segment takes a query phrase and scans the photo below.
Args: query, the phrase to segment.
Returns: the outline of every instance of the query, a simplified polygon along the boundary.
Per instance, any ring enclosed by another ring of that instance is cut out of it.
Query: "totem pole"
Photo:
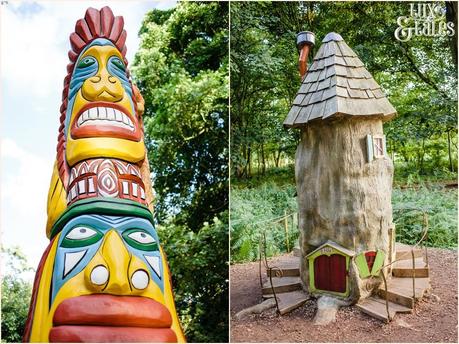
[[[144,107],[143,100],[136,86],[132,84],[127,67],[124,24],[123,17],[114,17],[110,7],[104,7],[100,11],[89,7],[84,18],[76,22],[75,31],[70,36],[71,47],[63,91],[57,152],[48,198],[48,217],[46,233],[50,241],[37,270],[25,333],[23,341],[42,342],[185,342],[175,308],[168,265],[153,224],[152,207],[152,191],[141,117]]]

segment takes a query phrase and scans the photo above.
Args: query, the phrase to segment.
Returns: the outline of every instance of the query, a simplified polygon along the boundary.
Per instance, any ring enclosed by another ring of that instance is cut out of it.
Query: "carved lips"
[[[120,296],[100,294],[94,294],[70,298],[63,301],[56,309],[53,320],[53,327],[49,333],[49,342],[177,342],[177,336],[171,328],[172,318],[168,309],[160,303],[150,298],[133,296]]]
[[[137,120],[130,115],[128,111],[124,107],[114,103],[98,101],[89,103],[82,107],[75,117],[71,129],[71,135],[73,139],[97,137],[106,137],[126,139],[139,142],[141,138]]]

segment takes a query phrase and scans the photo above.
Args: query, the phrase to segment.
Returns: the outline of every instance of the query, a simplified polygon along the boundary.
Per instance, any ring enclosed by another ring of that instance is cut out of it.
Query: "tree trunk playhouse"
[[[89,7],[84,17],[76,22],[75,31],[70,36],[69,62],[63,88],[57,155],[48,196],[48,219],[46,233],[50,241],[37,269],[23,341],[36,342],[185,342],[175,308],[168,265],[154,226],[152,211],[153,198],[148,161],[146,155],[142,118],[144,101],[135,85],[131,82],[126,59],[126,34],[123,17],[113,15],[109,6],[99,10]]]
[[[394,228],[391,201],[393,166],[391,159],[387,156],[385,137],[383,133],[383,123],[393,118],[396,111],[361,61],[339,34],[329,32],[324,39],[308,71],[306,62],[309,50],[314,44],[314,34],[302,31],[297,37],[297,45],[300,52],[299,70],[302,75],[302,84],[284,123],[285,127],[301,129],[301,139],[296,152],[295,174],[298,199],[301,259],[300,264],[300,274],[304,289],[314,294],[331,296],[352,303],[368,296],[380,284],[379,269],[394,259]]]

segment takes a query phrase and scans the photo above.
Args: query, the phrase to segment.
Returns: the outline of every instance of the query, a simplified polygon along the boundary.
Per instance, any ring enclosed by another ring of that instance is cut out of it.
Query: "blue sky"
[[[166,9],[174,6],[176,2],[171,0],[157,1],[21,1],[10,0],[0,7],[0,61],[1,81],[0,85],[1,143],[0,149],[1,163],[1,186],[0,223],[2,244],[7,247],[18,245],[27,256],[29,265],[36,268],[48,242],[45,232],[47,194],[56,152],[63,79],[66,75],[67,55],[70,45],[68,37],[74,30],[75,21],[83,17],[87,7],[101,8],[106,5],[110,6],[115,16],[120,14],[124,17],[127,34],[127,60],[131,62],[139,45],[138,31],[145,13],[154,8]]]

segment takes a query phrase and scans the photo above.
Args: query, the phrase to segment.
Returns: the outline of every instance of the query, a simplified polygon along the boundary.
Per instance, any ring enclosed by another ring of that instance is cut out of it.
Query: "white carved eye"
[[[149,234],[142,231],[137,231],[129,234],[128,233],[128,237],[142,244],[150,244],[155,242],[155,239]]]
[[[68,239],[77,240],[85,239],[89,238],[93,236],[98,233],[96,231],[88,227],[79,226],[74,228],[66,235],[67,240]]]

